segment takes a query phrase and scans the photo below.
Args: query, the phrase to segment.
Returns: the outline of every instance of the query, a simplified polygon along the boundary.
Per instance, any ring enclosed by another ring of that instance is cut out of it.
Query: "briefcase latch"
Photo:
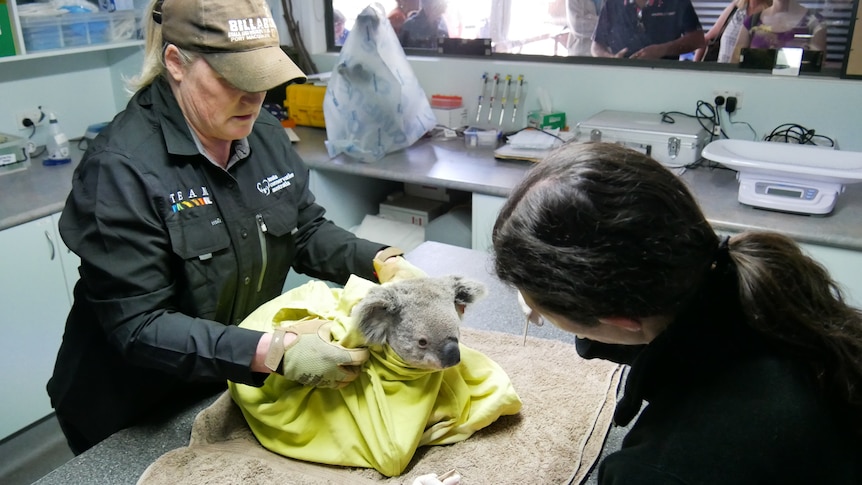
[[[675,159],[679,155],[681,144],[681,140],[677,137],[670,137],[668,140],[668,154],[671,159]]]

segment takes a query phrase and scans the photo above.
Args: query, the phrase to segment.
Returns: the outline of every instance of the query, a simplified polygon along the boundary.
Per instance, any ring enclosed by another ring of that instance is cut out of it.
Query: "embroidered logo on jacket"
[[[274,174],[257,183],[257,189],[263,194],[268,196],[272,193],[274,193],[291,186],[290,180],[295,177],[295,173],[291,172],[280,177]]]
[[[172,203],[171,207],[173,212],[178,212],[185,209],[214,204],[207,189],[205,186],[201,186],[198,190],[191,188],[184,191],[177,191],[168,195],[168,196]]]

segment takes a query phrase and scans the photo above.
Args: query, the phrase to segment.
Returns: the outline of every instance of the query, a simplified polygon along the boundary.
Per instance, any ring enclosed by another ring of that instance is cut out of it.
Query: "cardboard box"
[[[540,129],[558,129],[563,130],[566,126],[566,114],[563,112],[545,112],[538,110],[532,111],[528,114],[528,126]]]
[[[447,210],[448,204],[444,202],[427,199],[401,194],[394,194],[389,196],[386,201],[380,203],[379,208],[379,216],[387,219],[395,220],[421,226],[427,226],[430,221],[442,214]]]
[[[700,159],[702,150],[711,138],[709,134],[696,119],[682,115],[673,115],[674,123],[663,122],[661,114],[608,110],[604,110],[577,124],[577,142],[596,141],[618,143],[646,154],[668,167],[677,168],[692,164]]]

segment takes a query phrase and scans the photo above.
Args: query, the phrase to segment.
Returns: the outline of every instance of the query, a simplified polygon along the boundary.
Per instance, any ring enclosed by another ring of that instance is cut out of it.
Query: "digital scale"
[[[862,182],[862,153],[836,150],[829,148],[807,145],[762,141],[752,141],[723,139],[711,142],[702,150],[702,156],[736,171],[739,183],[738,202],[751,206],[793,213],[824,215],[834,210],[838,195],[842,193],[846,184]]]

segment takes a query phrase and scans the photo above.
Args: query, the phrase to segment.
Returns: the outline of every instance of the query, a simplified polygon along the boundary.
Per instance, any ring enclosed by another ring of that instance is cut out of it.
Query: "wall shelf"
[[[4,63],[44,58],[91,52],[112,50],[116,49],[139,48],[143,46],[144,40],[129,40],[125,41],[103,44],[98,44],[79,47],[56,49],[12,56],[0,57],[0,64]]]

